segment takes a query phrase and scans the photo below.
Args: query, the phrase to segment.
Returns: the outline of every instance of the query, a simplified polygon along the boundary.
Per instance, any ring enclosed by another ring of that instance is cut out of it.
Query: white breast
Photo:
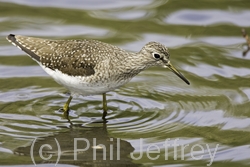
[[[70,76],[61,72],[62,71],[56,70],[52,70],[42,65],[40,65],[55,81],[61,85],[65,87],[70,91],[72,95],[81,95],[85,96],[90,95],[101,94],[106,92],[111,91],[123,85],[129,81],[129,80],[124,81],[120,83],[110,82],[94,83],[90,83],[88,82],[90,78],[89,77],[94,77],[92,76],[86,76],[88,77],[81,76]]]

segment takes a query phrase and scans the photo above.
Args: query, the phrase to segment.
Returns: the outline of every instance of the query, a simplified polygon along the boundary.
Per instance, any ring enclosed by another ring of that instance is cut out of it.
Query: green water
[[[250,74],[250,51],[245,57],[241,54],[246,50],[246,41],[242,36],[241,31],[244,27],[250,36],[250,0],[191,1],[171,0],[166,1],[156,0],[118,1],[114,0],[100,1],[60,0],[49,1],[9,0],[0,0],[0,166],[34,166],[34,162],[40,166],[107,166],[155,166],[160,167],[207,166],[221,167],[250,166],[250,86],[249,82]],[[71,104],[70,116],[73,126],[66,120],[58,110],[67,101],[67,90],[52,80],[34,61],[8,42],[5,38],[10,33],[44,38],[59,39],[95,39],[115,45],[127,50],[137,52],[149,41],[157,41],[169,47],[172,62],[189,80],[192,85],[187,85],[168,70],[158,67],[151,68],[141,73],[130,82],[121,88],[107,94],[108,104],[109,109],[106,124],[93,122],[100,120],[102,113],[102,95],[74,98]]]

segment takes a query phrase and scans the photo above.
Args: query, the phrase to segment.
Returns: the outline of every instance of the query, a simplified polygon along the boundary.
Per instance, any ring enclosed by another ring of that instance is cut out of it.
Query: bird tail
[[[26,45],[26,40],[27,42],[30,38],[31,37],[27,37],[11,34],[10,34],[5,38],[15,46],[27,53],[31,58],[38,62],[40,62],[40,56],[39,56],[32,51],[32,50],[28,45],[27,43]]]

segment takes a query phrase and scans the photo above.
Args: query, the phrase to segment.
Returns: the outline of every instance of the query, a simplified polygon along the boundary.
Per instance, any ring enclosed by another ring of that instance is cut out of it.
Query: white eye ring
[[[160,54],[156,53],[154,53],[152,54],[154,58],[158,60],[159,59],[161,58]]]

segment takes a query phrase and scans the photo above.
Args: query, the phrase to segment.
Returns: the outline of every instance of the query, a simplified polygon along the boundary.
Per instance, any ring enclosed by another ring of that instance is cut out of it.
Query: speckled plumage
[[[32,58],[50,75],[60,84],[64,86],[70,90],[72,94],[90,95],[104,93],[115,89],[125,84],[136,75],[143,70],[151,66],[161,66],[168,67],[169,61],[169,56],[168,49],[162,44],[155,42],[150,42],[143,47],[139,53],[131,53],[112,45],[95,40],[52,40],[14,35],[10,34],[7,38],[10,42],[28,54]],[[160,58],[154,58],[155,54],[159,54]]]

